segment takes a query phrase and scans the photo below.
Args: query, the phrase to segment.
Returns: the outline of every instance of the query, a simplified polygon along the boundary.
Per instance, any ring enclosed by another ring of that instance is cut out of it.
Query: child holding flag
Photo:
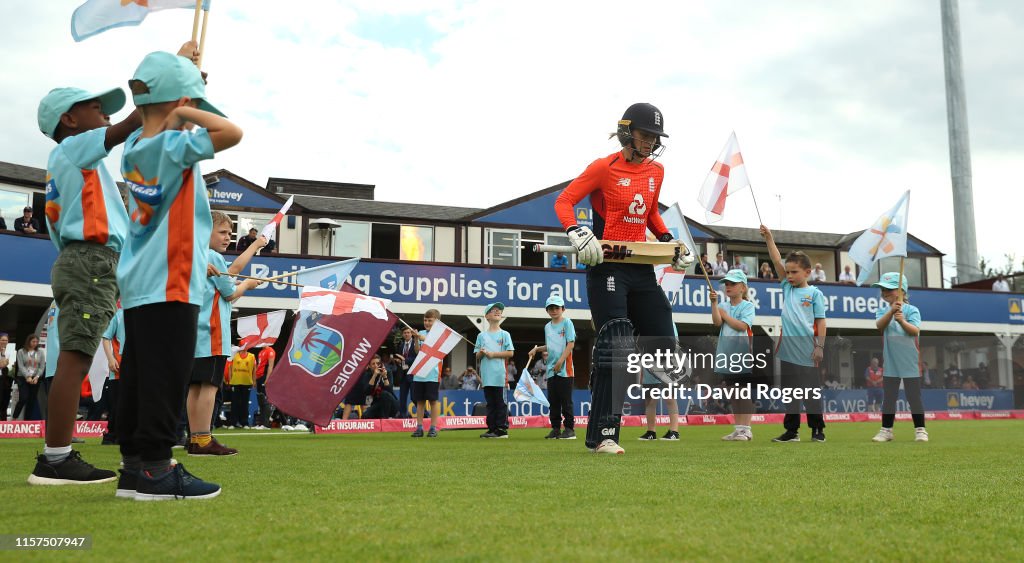
[[[221,486],[203,481],[185,470],[182,464],[171,465],[171,449],[177,440],[175,427],[186,398],[187,381],[192,371],[197,337],[197,319],[205,293],[209,261],[207,251],[213,229],[207,193],[198,163],[240,142],[243,133],[206,100],[205,85],[199,70],[189,59],[161,51],[146,55],[129,84],[135,103],[142,113],[142,127],[127,139],[121,169],[129,189],[130,230],[117,271],[125,313],[126,339],[121,368],[121,389],[118,408],[118,436],[124,467],[118,486],[118,496],[140,500],[204,499],[218,496]]]
[[[761,225],[760,230],[776,268],[784,278],[781,283],[783,299],[781,318],[782,328],[777,350],[781,363],[782,386],[787,389],[799,389],[806,398],[792,400],[787,404],[784,422],[785,432],[771,441],[776,442],[799,442],[801,403],[806,409],[807,421],[812,433],[811,440],[815,442],[825,442],[823,408],[820,392],[820,380],[817,368],[823,357],[826,328],[824,297],[819,289],[808,284],[812,268],[810,260],[807,255],[800,251],[792,252],[783,260],[768,227]]]
[[[889,272],[882,275],[877,283],[871,285],[881,288],[881,297],[889,306],[876,311],[876,325],[883,335],[883,356],[885,368],[883,379],[884,392],[882,406],[882,427],[874,438],[873,442],[887,442],[893,440],[893,427],[895,419],[895,408],[901,381],[910,406],[915,430],[915,441],[927,442],[929,438],[925,425],[925,419],[922,400],[918,340],[920,332],[921,317],[919,309],[908,302],[907,297],[908,281],[897,272]]]
[[[536,353],[547,354],[545,377],[547,384],[550,407],[550,421],[552,429],[545,439],[576,439],[574,428],[574,410],[572,398],[574,375],[572,352],[574,348],[576,335],[572,320],[564,317],[564,299],[558,295],[552,295],[546,300],[545,309],[552,320],[544,326],[545,346],[535,346],[529,354],[531,360]]]
[[[752,341],[753,333],[751,329],[755,316],[755,308],[748,298],[747,276],[741,269],[728,270],[721,283],[725,286],[726,303],[718,305],[719,296],[717,292],[710,293],[712,321],[715,326],[721,327],[716,352],[715,371],[723,380],[723,384],[732,387],[746,387],[753,393],[757,383],[767,383],[767,381],[756,381],[752,375],[753,351]],[[732,401],[735,423],[734,431],[721,439],[727,441],[749,441],[753,439],[750,423],[754,408],[752,399],[736,399]],[[728,362],[722,362],[721,358],[727,358]]]
[[[500,328],[502,313],[505,307],[501,302],[494,302],[485,307],[485,318],[488,322],[488,329],[479,333],[477,337],[474,350],[480,369],[487,409],[486,417],[488,428],[487,432],[481,434],[481,438],[508,438],[508,413],[505,392],[506,385],[507,361],[513,357],[514,349],[510,333]],[[554,356],[549,352],[549,359]]]
[[[424,410],[430,402],[431,427],[426,437],[437,437],[438,431],[440,408],[438,402],[440,382],[440,362],[430,370],[417,372],[413,377],[412,388],[412,401],[416,404],[417,426],[416,430],[412,433],[412,437],[424,437],[423,424]],[[424,315],[424,330],[419,331],[419,340],[426,340],[427,335],[436,321],[440,320],[441,314],[437,309],[428,309]]]

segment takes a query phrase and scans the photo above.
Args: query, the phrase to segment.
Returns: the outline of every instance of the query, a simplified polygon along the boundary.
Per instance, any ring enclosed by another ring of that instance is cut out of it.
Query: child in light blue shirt
[[[921,318],[920,310],[907,301],[907,279],[898,272],[886,272],[873,287],[881,288],[881,296],[888,306],[876,310],[876,325],[883,335],[883,356],[885,368],[883,378],[882,427],[872,441],[879,442],[892,441],[896,403],[902,381],[915,429],[915,441],[927,442],[929,438],[925,425],[925,418],[922,399],[919,357],[919,341]]]
[[[488,323],[488,329],[479,333],[475,345],[474,351],[480,366],[479,370],[481,375],[487,408],[487,419],[488,430],[480,437],[485,438],[508,438],[508,412],[505,391],[506,385],[507,363],[513,356],[514,347],[509,333],[499,327],[505,306],[501,302],[494,302],[485,307],[485,318]]]

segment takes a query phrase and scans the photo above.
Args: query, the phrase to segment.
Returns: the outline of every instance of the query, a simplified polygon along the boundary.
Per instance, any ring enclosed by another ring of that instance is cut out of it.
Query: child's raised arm
[[[762,224],[760,227],[761,236],[765,239],[768,250],[774,264],[779,275],[780,279],[782,279],[785,273],[785,264],[779,251],[774,241],[773,236],[769,228]]]
[[[174,109],[168,116],[163,125],[162,130],[180,130],[188,123],[192,123],[206,129],[210,137],[215,152],[219,152],[237,145],[241,140],[243,134],[241,128],[224,118],[212,113],[188,106],[182,106]]]

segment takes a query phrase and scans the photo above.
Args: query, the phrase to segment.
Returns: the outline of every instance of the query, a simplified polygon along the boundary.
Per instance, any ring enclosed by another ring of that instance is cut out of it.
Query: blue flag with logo
[[[359,258],[352,258],[352,259],[301,270],[296,275],[296,282],[301,285],[308,286],[319,287],[331,290],[338,290],[345,284],[346,280],[359,262]]]
[[[196,0],[88,0],[76,9],[72,16],[71,31],[74,41],[79,42],[92,36],[117,27],[139,25],[150,12],[167,9],[183,8],[194,9],[196,5]],[[204,0],[201,7],[205,11],[209,11],[211,0]]]
[[[870,228],[866,230],[852,245],[849,251],[849,257],[861,268],[857,280],[857,285],[861,285],[868,280],[878,260],[882,258],[894,256],[907,256],[907,229],[909,210],[909,190],[907,190],[896,204],[889,210],[881,215]]]
[[[523,373],[513,393],[514,399],[518,402],[528,401],[537,403],[550,408],[550,403],[532,377],[524,367]]]

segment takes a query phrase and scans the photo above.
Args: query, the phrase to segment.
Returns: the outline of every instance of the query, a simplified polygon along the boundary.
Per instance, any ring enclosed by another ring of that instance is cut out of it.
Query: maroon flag
[[[367,312],[359,312],[342,315],[325,315],[312,311],[300,311],[296,316],[287,350],[266,383],[267,399],[284,413],[323,426],[328,424],[338,406],[360,377],[397,321],[397,317],[388,310],[386,320],[382,320]],[[346,283],[342,291],[360,293],[352,286]]]

